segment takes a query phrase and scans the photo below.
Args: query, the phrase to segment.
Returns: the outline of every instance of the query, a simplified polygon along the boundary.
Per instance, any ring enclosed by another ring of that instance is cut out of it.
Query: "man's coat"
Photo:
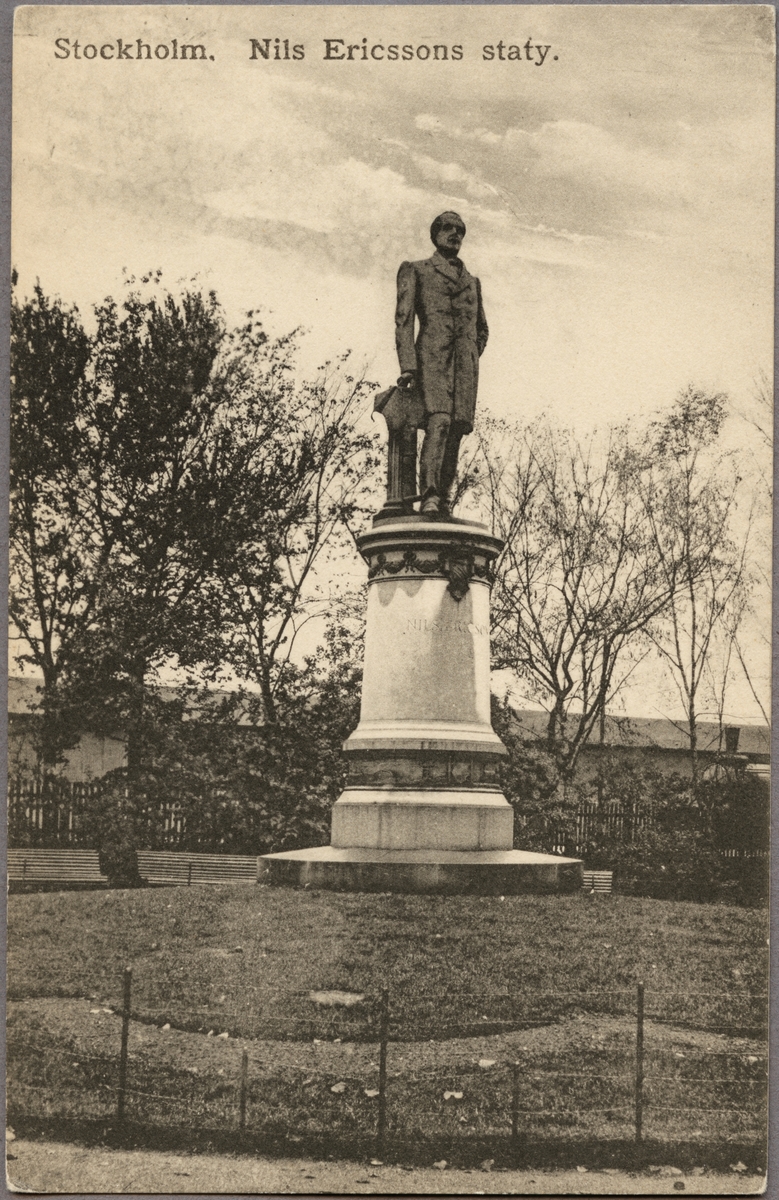
[[[471,275],[459,259],[448,260],[437,251],[428,259],[400,264],[397,281],[396,344],[401,372],[415,371],[427,415],[436,412],[448,413],[469,432],[473,426],[478,380],[478,360],[487,342],[488,328],[482,304],[480,281]],[[419,334],[414,342],[414,331],[415,316],[419,321]]]

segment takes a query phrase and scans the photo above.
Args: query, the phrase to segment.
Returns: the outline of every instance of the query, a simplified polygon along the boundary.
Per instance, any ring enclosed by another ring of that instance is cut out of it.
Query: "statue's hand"
[[[404,371],[397,380],[397,386],[401,388],[408,389],[414,386],[416,381],[416,373],[412,371]]]

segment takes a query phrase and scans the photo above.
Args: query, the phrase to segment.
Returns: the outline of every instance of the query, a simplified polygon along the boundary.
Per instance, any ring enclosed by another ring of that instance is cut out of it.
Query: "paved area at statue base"
[[[386,850],[367,848],[338,848],[327,846],[262,856],[258,861],[258,882],[275,886],[298,887],[349,892],[392,892],[396,893],[502,895],[571,893],[582,887],[582,864],[580,860],[520,850],[457,851],[449,850]]]

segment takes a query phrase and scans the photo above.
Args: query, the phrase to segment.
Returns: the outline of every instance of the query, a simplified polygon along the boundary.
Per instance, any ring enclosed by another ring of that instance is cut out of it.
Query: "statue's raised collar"
[[[452,280],[458,282],[467,276],[467,271],[463,262],[459,257],[452,259],[447,259],[436,249],[431,257],[431,261],[436,268],[438,270]]]

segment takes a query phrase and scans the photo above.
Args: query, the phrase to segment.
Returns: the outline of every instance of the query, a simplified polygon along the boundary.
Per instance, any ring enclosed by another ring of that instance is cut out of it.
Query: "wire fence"
[[[11,1110],[41,1117],[104,1119],[118,1124],[221,1129],[298,1141],[328,1135],[372,1145],[379,1158],[394,1144],[490,1140],[520,1151],[525,1143],[544,1139],[560,1143],[599,1141],[733,1143],[764,1147],[767,1124],[767,997],[764,992],[682,993],[638,986],[606,992],[546,992],[531,1010],[523,993],[524,1016],[498,1021],[493,1004],[518,1005],[521,999],[509,991],[453,994],[448,1000],[466,1008],[457,1026],[437,1023],[435,1012],[412,1013],[407,997],[384,992],[360,996],[362,1040],[348,1042],[344,1011],[305,1017],[276,1009],[292,1005],[292,994],[265,987],[255,1002],[264,1009],[262,1038],[235,1037],[228,1032],[246,1019],[246,1008],[206,1005],[188,1008],[151,1003],[141,987],[134,998],[132,971],[124,971],[119,1002],[90,1011],[100,1020],[100,1034],[72,1034],[64,1046],[37,1026],[8,1029],[8,1099]],[[549,1024],[549,1002],[575,1003],[574,1016],[559,1024]],[[485,1020],[473,1030],[470,1013],[480,1009]]]

